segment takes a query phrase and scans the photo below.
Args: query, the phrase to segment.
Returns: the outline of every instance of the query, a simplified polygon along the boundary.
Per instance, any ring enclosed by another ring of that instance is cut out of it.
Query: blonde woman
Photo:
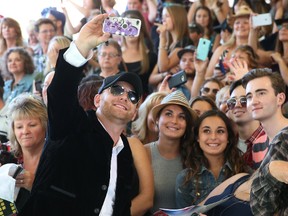
[[[47,126],[48,116],[45,104],[42,102],[41,98],[31,94],[27,93],[23,93],[16,97],[9,105],[9,116],[10,124],[8,133],[8,137],[11,143],[11,149],[15,156],[18,160],[18,164],[21,164],[25,171],[16,176],[16,186],[21,188],[17,199],[16,204],[18,211],[20,211],[23,205],[30,194],[29,192],[32,188],[32,185],[34,181],[36,171],[44,145],[45,141]]]
[[[151,111],[154,106],[158,105],[167,94],[168,93],[162,92],[154,92],[149,95],[140,106],[139,109],[138,114],[138,118],[133,122],[132,123],[132,131],[134,135],[135,136],[144,144],[152,142],[157,140],[158,138],[158,131],[154,121],[152,117],[152,113]]]

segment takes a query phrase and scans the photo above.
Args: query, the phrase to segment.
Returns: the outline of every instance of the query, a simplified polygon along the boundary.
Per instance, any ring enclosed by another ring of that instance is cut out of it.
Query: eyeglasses
[[[44,34],[51,33],[55,33],[55,30],[44,30],[42,31],[38,32]]]
[[[107,57],[114,58],[120,56],[119,54],[113,53],[108,53],[102,52],[104,53],[99,53],[98,56],[104,57],[109,56]]]
[[[118,85],[114,85],[110,87],[110,93],[115,96],[118,96],[123,95],[126,91],[128,96],[128,97],[131,102],[131,103],[136,104],[138,103],[139,99],[139,97],[136,92],[131,90],[127,91],[123,86]]]
[[[203,87],[201,90],[202,93],[209,94],[210,91],[212,91],[212,93],[216,95],[219,90],[220,89],[211,89],[207,87]]]
[[[277,25],[278,30],[281,30],[283,27],[288,30],[288,23],[285,23]]]
[[[233,98],[228,99],[227,101],[227,105],[229,110],[233,110],[235,107],[237,103],[237,101],[239,101],[241,106],[241,107],[246,108],[247,102],[247,101],[246,97],[240,97],[239,99]]]

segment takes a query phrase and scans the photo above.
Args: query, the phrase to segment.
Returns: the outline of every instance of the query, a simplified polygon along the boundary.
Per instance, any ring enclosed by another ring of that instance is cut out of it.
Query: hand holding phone
[[[196,58],[200,60],[205,61],[208,56],[208,54],[210,50],[211,41],[207,39],[203,38],[200,38],[198,45],[197,50]]]
[[[183,84],[187,82],[187,79],[186,72],[183,70],[180,71],[170,77],[168,81],[169,88],[172,89],[174,87],[178,87]]]
[[[140,33],[141,27],[141,21],[140,19],[121,17],[108,17],[104,20],[103,27],[103,32],[113,34],[125,36],[136,37],[138,37]]]
[[[252,24],[254,28],[259,26],[263,26],[270,25],[272,24],[272,20],[271,15],[270,13],[263,13],[265,14],[261,14],[253,16],[252,17]]]

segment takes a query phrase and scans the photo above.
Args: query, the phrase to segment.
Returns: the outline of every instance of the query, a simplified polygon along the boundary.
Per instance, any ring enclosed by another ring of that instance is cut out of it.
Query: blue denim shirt
[[[203,165],[199,174],[198,173],[198,178],[192,178],[187,184],[183,185],[187,173],[190,168],[187,168],[183,170],[177,175],[176,182],[176,186],[175,190],[176,194],[176,204],[178,208],[182,208],[193,205],[196,205],[205,199],[212,190],[221,183],[229,177],[230,177],[230,175],[226,177],[225,176],[226,169],[227,169],[231,170],[231,166],[227,161],[222,168],[219,174],[218,179],[215,179],[213,173],[210,171],[204,166]]]
[[[9,80],[5,81],[3,99],[6,104],[10,103],[15,97],[24,92],[32,92],[32,88],[34,77],[34,75],[32,74],[26,74],[20,81],[20,82],[16,84],[12,91],[13,80]]]

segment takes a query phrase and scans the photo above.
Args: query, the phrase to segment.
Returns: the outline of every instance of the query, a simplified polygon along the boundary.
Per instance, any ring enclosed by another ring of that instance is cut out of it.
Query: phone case
[[[182,71],[180,71],[170,77],[168,81],[169,88],[172,89],[173,87],[177,87],[187,82],[187,78],[186,73],[183,69]]]
[[[116,17],[109,17],[105,19],[103,25],[103,32],[125,36],[136,37],[138,37],[140,32],[141,26],[141,20],[139,19],[130,18]]]
[[[204,38],[200,38],[197,49],[197,54],[196,58],[200,60],[205,61],[208,55],[210,49],[211,41],[207,39]]]
[[[272,20],[271,15],[270,13],[263,13],[265,14],[261,14],[254,16],[252,16],[252,21],[253,27],[263,26],[270,25],[272,24]]]

